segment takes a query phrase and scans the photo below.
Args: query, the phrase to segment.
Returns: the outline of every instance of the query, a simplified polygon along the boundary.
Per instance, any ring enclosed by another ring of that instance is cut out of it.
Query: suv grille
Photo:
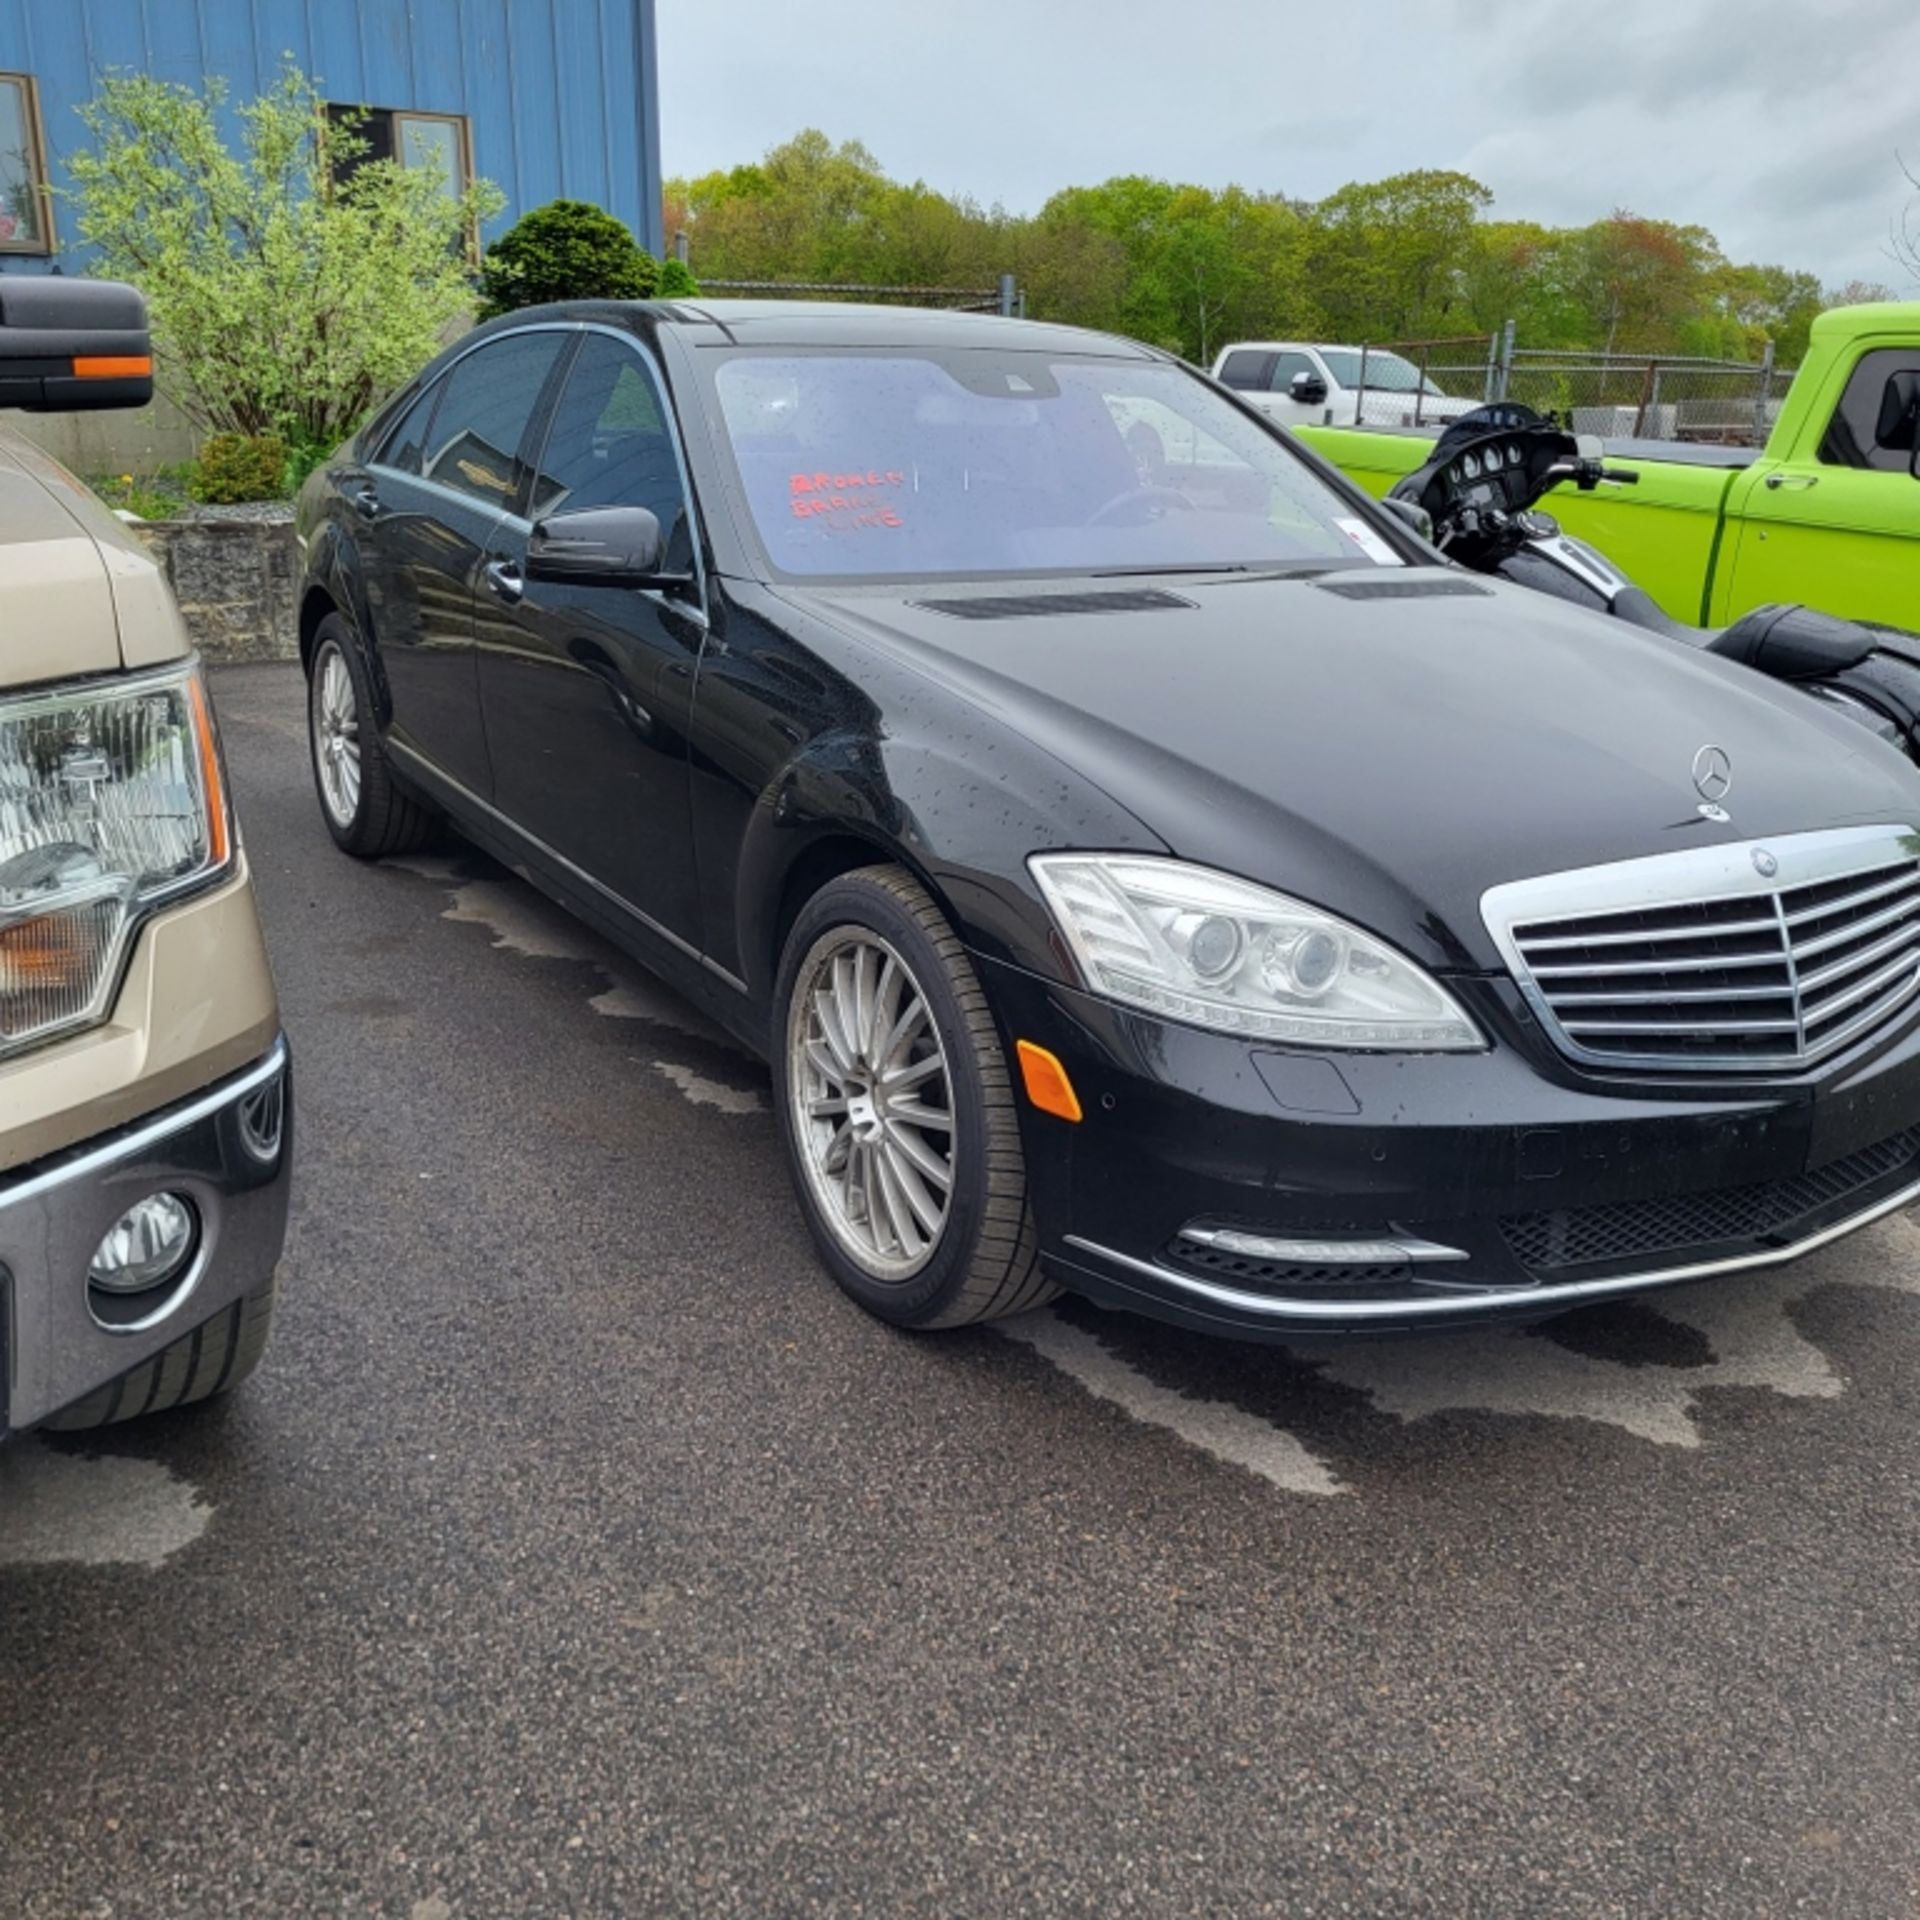
[[[1658,861],[1622,863],[1620,893],[1630,901],[1638,879],[1652,904],[1607,904],[1574,914],[1537,917],[1525,911],[1529,892],[1551,890],[1554,882],[1524,883],[1489,894],[1490,922],[1524,991],[1564,1053],[1600,1065],[1718,1069],[1799,1067],[1821,1059],[1887,1021],[1920,989],[1920,861],[1914,836],[1881,834],[1852,842],[1841,871],[1818,871],[1829,862],[1790,855],[1793,842],[1779,842],[1780,888],[1755,891],[1756,862],[1777,857],[1763,849],[1731,849],[1746,870],[1721,890],[1675,899],[1657,884]],[[1503,898],[1511,906],[1505,926],[1492,922],[1491,907]],[[1707,851],[1723,870],[1729,849]],[[1701,866],[1696,854],[1668,857]],[[1798,880],[1794,867],[1818,875]]]
[[[1728,1244],[1799,1237],[1793,1230],[1815,1212],[1858,1194],[1901,1171],[1911,1172],[1920,1153],[1920,1128],[1914,1128],[1813,1171],[1770,1183],[1641,1201],[1511,1216],[1501,1219],[1501,1231],[1516,1258],[1531,1271],[1540,1272]]]

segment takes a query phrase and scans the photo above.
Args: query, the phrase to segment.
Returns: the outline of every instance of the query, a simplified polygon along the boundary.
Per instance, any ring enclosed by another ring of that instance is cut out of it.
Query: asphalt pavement
[[[1583,1313],[1538,1330],[1292,1352],[1222,1344],[1068,1303],[1002,1329],[913,1339],[861,1317],[816,1268],[780,1164],[763,1069],[523,883],[457,842],[419,860],[360,866],[333,850],[312,797],[293,669],[225,669],[214,682],[297,1063],[298,1181],[278,1332],[260,1374],[228,1403],[77,1441],[32,1439],[0,1452],[0,1912],[32,1920],[394,1915],[399,1920],[528,1920],[553,1915],[1774,1916],[1920,1913],[1920,1540],[1913,1375],[1920,1352],[1920,1227],[1894,1220],[1796,1270]]]

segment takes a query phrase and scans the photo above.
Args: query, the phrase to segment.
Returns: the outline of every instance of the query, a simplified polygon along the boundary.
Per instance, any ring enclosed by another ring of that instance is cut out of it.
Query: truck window
[[[1227,354],[1218,378],[1228,387],[1243,391],[1267,391],[1273,386],[1272,371],[1276,356],[1267,352],[1244,350]]]
[[[1318,370],[1307,354],[1296,352],[1284,352],[1277,355],[1271,377],[1272,390],[1288,394],[1294,377],[1302,373],[1318,374]]]
[[[1906,474],[1910,469],[1916,442],[1916,424],[1920,422],[1920,348],[1893,348],[1871,351],[1860,357],[1817,453],[1821,464]]]

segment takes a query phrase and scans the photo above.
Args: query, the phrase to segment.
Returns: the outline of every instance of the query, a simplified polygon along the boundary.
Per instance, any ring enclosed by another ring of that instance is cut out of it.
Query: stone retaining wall
[[[170,521],[137,523],[135,530],[160,559],[194,644],[209,661],[253,661],[297,658],[299,567],[290,509],[246,509],[257,517],[239,518],[199,514]]]

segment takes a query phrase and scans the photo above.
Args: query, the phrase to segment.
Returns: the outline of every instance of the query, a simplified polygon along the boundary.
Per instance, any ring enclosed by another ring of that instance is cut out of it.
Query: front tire
[[[439,825],[436,812],[400,789],[394,780],[391,762],[373,718],[375,711],[370,676],[347,620],[337,613],[326,616],[317,629],[309,676],[308,721],[310,756],[323,819],[337,845],[356,857],[370,859],[417,850],[430,843]]]
[[[1058,1292],[1040,1268],[1012,1090],[997,1029],[965,949],[924,889],[899,866],[865,868],[831,882],[802,907],[786,943],[777,983],[776,1106],[794,1183],[820,1256],[843,1290],[869,1312],[902,1328],[949,1328],[1027,1310]]]

